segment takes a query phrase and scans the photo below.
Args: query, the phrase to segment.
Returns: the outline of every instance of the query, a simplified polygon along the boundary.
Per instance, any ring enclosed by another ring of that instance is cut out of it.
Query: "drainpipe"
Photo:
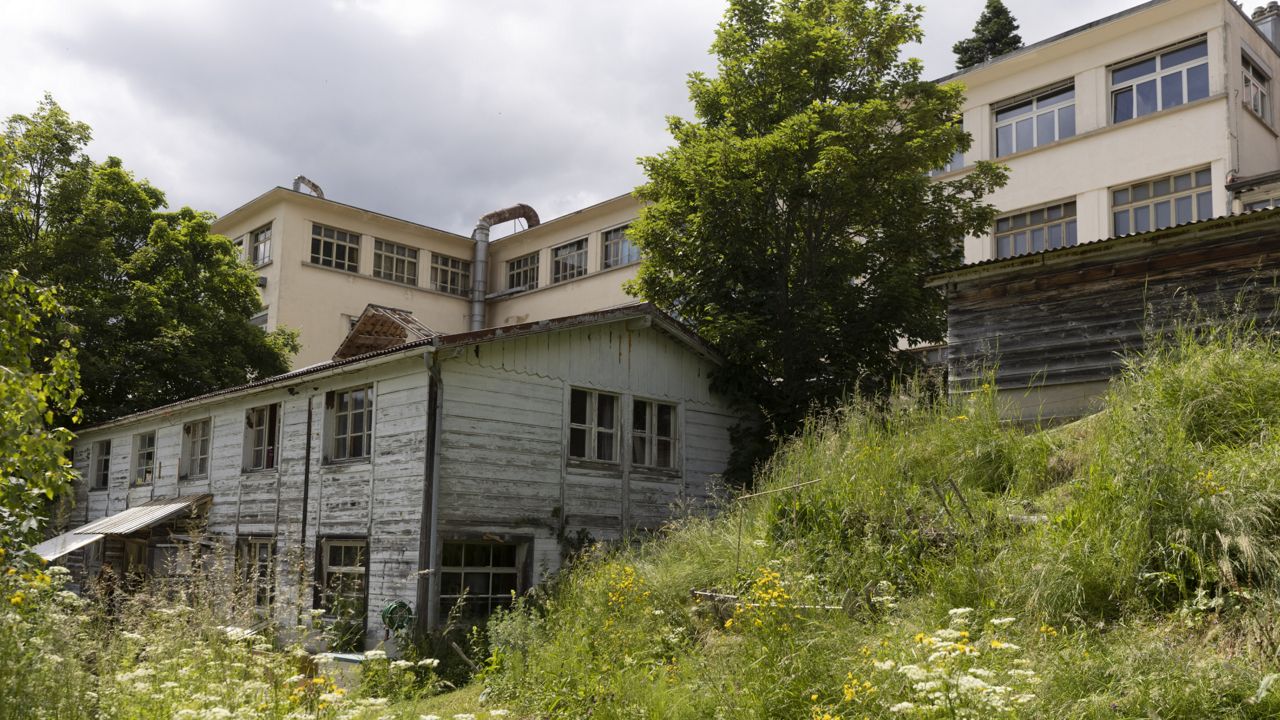
[[[472,235],[472,239],[475,244],[472,275],[470,331],[483,330],[486,324],[485,311],[488,271],[487,267],[488,255],[489,232],[492,225],[520,218],[525,219],[530,229],[540,224],[539,217],[533,208],[525,204],[518,204],[507,208],[490,212],[479,219]]]
[[[319,199],[324,199],[324,193],[322,189],[319,185],[302,175],[299,175],[294,178],[292,185],[292,190],[298,193],[303,185],[310,189]]]

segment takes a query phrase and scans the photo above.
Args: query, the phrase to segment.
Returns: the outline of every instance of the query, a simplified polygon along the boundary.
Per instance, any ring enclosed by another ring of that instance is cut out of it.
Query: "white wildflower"
[[[475,714],[467,713],[462,713],[460,714],[455,714],[452,716],[453,720],[476,720]]]
[[[332,653],[321,653],[313,656],[313,659],[316,664],[327,664],[335,662],[335,659]]]
[[[433,714],[428,715],[421,715],[419,720],[442,720],[441,716]]]
[[[343,698],[342,694],[332,693],[324,693],[319,696],[320,702],[332,705],[341,702]]]
[[[285,683],[290,685],[299,683],[305,680],[305,676],[299,673],[292,676],[286,679]]]
[[[983,680],[970,674],[963,674],[957,680],[957,685],[960,690],[968,692],[983,692],[990,689],[991,685]]]
[[[398,670],[406,670],[414,667],[414,663],[401,659],[397,659],[391,663],[391,667]]]
[[[909,679],[913,681],[918,681],[926,679],[929,675],[927,671],[914,664],[907,664],[899,667],[898,672],[902,673]]]
[[[440,663],[439,659],[433,658],[426,658],[417,662],[418,667],[434,668],[438,667]]]
[[[120,633],[120,637],[130,640],[140,642],[144,641],[145,639],[142,635],[132,632],[127,631]]]
[[[960,607],[951,609],[948,611],[948,615],[952,618],[961,618],[966,617],[973,612],[973,608],[969,607]]]
[[[908,702],[900,702],[890,707],[890,712],[903,713],[914,711],[916,707],[914,703]]]
[[[387,655],[385,651],[376,649],[366,651],[363,655],[365,660],[383,660],[387,659]]]
[[[987,679],[994,677],[995,673],[989,670],[982,668],[973,668],[968,672],[975,676]]]
[[[1025,694],[1020,694],[1014,697],[1013,700],[1018,703],[1023,704],[1033,701],[1035,699],[1035,695],[1027,693],[1023,693]]]
[[[509,711],[504,709],[494,709],[489,712],[491,717],[504,717],[509,715]]]
[[[890,670],[894,668],[896,664],[894,660],[890,659],[891,660],[877,661],[873,661],[873,666],[878,670]]]
[[[1016,617],[1003,617],[991,620],[991,624],[997,627],[1003,627],[1016,622]]]
[[[1037,674],[1034,671],[1025,669],[1011,669],[1006,672],[1009,676],[1028,678],[1033,677]]]

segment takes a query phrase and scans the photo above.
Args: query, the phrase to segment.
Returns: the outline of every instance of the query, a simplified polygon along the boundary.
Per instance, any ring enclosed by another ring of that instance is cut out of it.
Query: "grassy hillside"
[[[538,601],[529,601],[491,626],[493,657],[485,680],[492,695],[537,716],[572,718],[1280,717],[1280,689],[1269,691],[1278,665],[1280,590],[1280,436],[1280,348],[1274,340],[1221,329],[1206,340],[1176,342],[1135,363],[1109,393],[1106,412],[1062,428],[1028,433],[998,422],[993,393],[985,385],[953,404],[924,408],[906,400],[887,412],[854,407],[814,427],[779,454],[759,485],[768,494],[734,503],[716,520],[689,520],[657,540],[588,558]]]

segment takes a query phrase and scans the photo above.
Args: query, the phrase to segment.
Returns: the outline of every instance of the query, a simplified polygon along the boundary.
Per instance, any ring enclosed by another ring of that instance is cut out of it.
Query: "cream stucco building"
[[[961,175],[978,160],[998,161],[1009,167],[1009,183],[989,198],[1002,214],[990,234],[965,239],[965,262],[970,263],[1013,256],[1196,221],[1270,204],[1280,160],[1273,81],[1280,62],[1271,32],[1280,9],[1273,4],[1250,17],[1228,0],[1153,0],[939,80],[964,84],[966,97],[962,120],[973,141],[971,149],[937,174],[942,179]]]
[[[616,307],[636,301],[624,293],[623,282],[634,276],[640,254],[625,237],[625,226],[638,215],[638,203],[629,195],[619,196],[538,225],[536,213],[525,212],[526,229],[490,242],[370,211],[300,191],[302,183],[319,190],[301,177],[293,189],[275,187],[217,220],[212,230],[233,239],[247,260],[255,266],[265,309],[254,321],[268,330],[283,326],[299,330],[303,349],[293,361],[296,368],[328,361],[369,303],[406,310],[430,329],[444,334],[554,318]],[[486,244],[485,285],[476,282],[477,243]],[[477,313],[474,294],[478,288],[484,293]]]

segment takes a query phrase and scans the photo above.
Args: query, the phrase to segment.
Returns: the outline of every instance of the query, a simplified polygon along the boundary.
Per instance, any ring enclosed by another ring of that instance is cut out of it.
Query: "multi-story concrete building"
[[[1187,223],[1269,205],[1279,195],[1280,147],[1273,84],[1280,60],[1272,35],[1280,9],[1275,2],[1249,16],[1229,0],[1153,0],[941,79],[965,85],[964,128],[973,136],[972,148],[937,174],[941,179],[962,174],[978,160],[997,161],[1009,166],[1009,183],[989,198],[1003,212],[990,234],[965,239],[965,261],[969,263],[1030,253]]]
[[[233,239],[257,270],[265,310],[254,321],[269,330],[283,326],[300,330],[302,350],[294,360],[295,368],[328,361],[366,306],[372,304],[404,309],[435,332],[450,333],[560,317],[635,302],[623,292],[623,282],[633,276],[640,255],[625,237],[624,228],[638,213],[638,205],[630,195],[623,195],[540,224],[536,213],[524,206],[504,218],[522,218],[528,228],[487,243],[487,222],[469,237],[329,200],[313,183],[299,177],[292,190],[277,186],[219,219],[212,229]],[[303,183],[317,192],[313,195],[298,191]],[[485,263],[484,278],[477,277],[480,261]]]

